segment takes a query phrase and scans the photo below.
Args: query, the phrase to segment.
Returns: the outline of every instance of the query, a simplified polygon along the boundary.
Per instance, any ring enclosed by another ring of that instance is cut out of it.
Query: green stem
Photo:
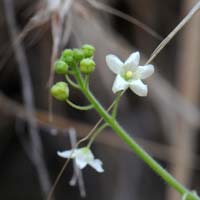
[[[118,93],[117,94],[116,101],[112,111],[112,116],[115,120],[116,117],[119,104],[121,96],[122,96],[123,92],[122,91]]]
[[[160,176],[171,186],[176,190],[182,195],[188,194],[187,195],[187,200],[200,200],[200,198],[186,188],[179,182],[168,172],[157,162],[141,147],[136,143],[134,139],[130,137],[128,133],[124,130],[114,118],[107,113],[107,112],[101,105],[93,95],[88,88],[84,87],[84,82],[80,73],[77,73],[77,79],[79,83],[82,90],[87,98],[93,105],[96,110],[110,126],[118,135],[118,136],[122,138],[125,143],[127,143],[136,154],[151,168]]]
[[[73,81],[71,79],[68,75],[65,75],[65,77],[68,83],[73,87],[77,89],[80,89],[80,86]]]
[[[85,106],[80,106],[75,104],[68,99],[65,101],[72,107],[78,110],[85,111],[90,110],[94,108],[92,104]]]
[[[71,75],[74,75],[74,71],[73,70],[69,70],[67,73]]]
[[[88,87],[89,87],[89,80],[90,76],[89,75],[85,75],[85,86]]]
[[[98,135],[100,133],[108,126],[107,122],[106,124],[101,125],[94,133],[90,139],[87,146],[88,147],[90,148],[93,142]]]

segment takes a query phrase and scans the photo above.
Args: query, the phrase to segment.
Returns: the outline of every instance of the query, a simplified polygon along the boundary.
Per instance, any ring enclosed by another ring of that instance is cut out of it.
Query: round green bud
[[[66,49],[64,50],[62,55],[64,55],[66,57],[73,57],[74,52],[73,51],[72,49]]]
[[[63,61],[69,65],[72,66],[74,65],[74,54],[73,50],[69,49],[65,49],[67,50],[64,50],[62,54],[61,59]]]
[[[68,86],[66,82],[57,82],[56,84],[51,87],[51,92],[52,96],[56,98],[57,100],[64,101],[69,97],[69,90]]]
[[[95,48],[91,45],[86,44],[82,46],[82,49],[84,53],[84,57],[87,58],[94,56],[95,50]]]
[[[68,64],[61,60],[57,60],[55,63],[54,67],[57,74],[66,74],[68,70],[69,67]]]
[[[83,50],[79,49],[75,49],[73,50],[74,54],[73,55],[75,60],[77,61],[75,62],[79,62],[84,58],[84,54]]]
[[[80,63],[80,71],[85,74],[89,74],[93,72],[95,69],[95,65],[96,65],[93,59],[89,58],[87,58],[83,59]]]

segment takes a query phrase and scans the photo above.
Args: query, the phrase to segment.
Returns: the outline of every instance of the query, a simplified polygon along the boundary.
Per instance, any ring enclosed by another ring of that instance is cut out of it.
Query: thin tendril
[[[66,160],[63,166],[56,179],[51,189],[47,198],[47,200],[51,200],[52,196],[57,185],[65,169],[68,165],[72,155],[74,151],[73,149],[72,151],[69,159]]]
[[[161,51],[172,39],[191,19],[200,9],[200,0],[190,11],[181,21],[165,38],[157,47],[153,52],[152,54],[146,63],[147,64],[148,64],[154,60]]]
[[[106,123],[101,126],[94,132],[87,145],[88,148],[90,148],[94,140],[98,135],[99,134],[109,125]]]

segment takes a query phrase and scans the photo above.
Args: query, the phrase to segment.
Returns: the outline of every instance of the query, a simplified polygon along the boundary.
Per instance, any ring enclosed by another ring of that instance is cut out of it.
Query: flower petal
[[[71,158],[69,157],[74,158],[75,154],[77,150],[66,150],[68,151],[64,151],[60,152],[62,151],[57,151],[57,155],[64,158]]]
[[[154,72],[154,66],[150,64],[149,65],[139,66],[137,71],[140,75],[141,80],[142,79],[145,79],[152,75]]]
[[[113,84],[112,90],[114,94],[115,93],[122,90],[126,90],[128,88],[129,84],[128,82],[123,79],[120,75],[117,75]]]
[[[141,80],[135,80],[133,81],[132,81],[130,85],[130,89],[136,94],[139,96],[147,96],[148,90],[147,84],[146,86]]]
[[[104,170],[102,166],[102,164],[103,164],[101,160],[97,159],[94,160],[88,164],[98,172],[100,173],[104,172]]]
[[[77,167],[81,169],[85,168],[88,163],[83,159],[80,159],[76,157],[75,160],[77,166],[79,166]]]
[[[125,70],[129,70],[134,71],[139,64],[140,58],[140,54],[139,52],[135,52],[131,54],[125,62],[124,67],[127,69]]]
[[[121,60],[116,56],[111,54],[112,55],[107,55],[106,58],[106,62],[111,71],[112,71],[116,74],[119,74],[121,70],[123,64]]]

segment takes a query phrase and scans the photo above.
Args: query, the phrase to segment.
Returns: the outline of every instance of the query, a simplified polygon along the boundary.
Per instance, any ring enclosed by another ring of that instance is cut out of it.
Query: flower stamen
[[[124,76],[125,80],[129,80],[133,78],[133,74],[134,75],[132,71],[131,72],[130,70],[126,72]]]

